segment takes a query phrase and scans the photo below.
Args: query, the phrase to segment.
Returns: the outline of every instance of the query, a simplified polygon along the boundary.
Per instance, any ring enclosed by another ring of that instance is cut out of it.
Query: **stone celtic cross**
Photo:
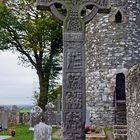
[[[62,116],[63,136],[63,140],[85,140],[85,128],[86,106],[85,83],[85,52],[84,48],[85,24],[89,22],[98,12],[108,12],[108,0],[38,0],[37,3],[37,8],[40,10],[45,10],[49,7],[51,11],[59,20],[63,21],[63,47],[64,45],[63,52],[63,99]]]

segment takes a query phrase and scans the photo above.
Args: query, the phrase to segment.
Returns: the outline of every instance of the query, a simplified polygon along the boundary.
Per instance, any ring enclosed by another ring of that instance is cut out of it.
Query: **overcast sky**
[[[38,89],[38,82],[35,70],[31,69],[32,68],[27,68],[21,65],[18,65],[18,63],[17,54],[13,54],[9,52],[0,52],[0,105],[7,105],[12,104],[17,105],[26,104],[28,105],[33,103],[32,99],[33,93],[34,91]]]

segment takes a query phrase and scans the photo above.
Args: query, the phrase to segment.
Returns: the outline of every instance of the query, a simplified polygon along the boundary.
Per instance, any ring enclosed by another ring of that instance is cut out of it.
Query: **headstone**
[[[45,107],[46,110],[45,111],[43,114],[44,120],[45,123],[49,125],[60,125],[61,123],[61,113],[58,113],[54,112],[53,107],[54,109],[54,105],[52,103],[48,103]]]
[[[8,114],[7,110],[4,109],[4,107],[0,107],[0,124],[2,129],[7,129],[8,127]]]
[[[9,125],[13,125],[14,123],[14,125],[19,124],[19,111],[20,109],[15,105],[13,105],[11,110],[9,110],[8,115],[8,121]]]
[[[25,124],[29,124],[30,118],[30,113],[24,113],[23,116],[23,123]]]
[[[41,122],[35,126],[34,129],[34,140],[51,140],[52,128],[52,127]]]
[[[85,130],[86,110],[86,106],[85,83],[85,50],[84,48],[85,24],[89,22],[99,11],[106,12],[107,7],[108,3],[108,0],[98,0],[100,1],[86,0],[38,0],[37,5],[38,9],[46,9],[50,7],[52,13],[59,19],[63,21],[64,32],[63,33],[63,47],[64,45],[63,52],[63,61],[63,104],[62,109],[63,135],[63,139],[66,140],[84,140],[85,138]],[[64,12],[59,12],[62,7],[62,10],[68,11],[63,15],[62,13]],[[82,15],[82,11],[84,11],[85,15]],[[58,7],[58,5],[60,7],[58,12],[57,8]],[[91,12],[86,12],[90,9]]]
[[[137,65],[133,67],[129,72],[127,76],[127,99],[126,97],[127,105],[127,119],[128,131],[127,135],[128,133],[128,140],[139,140],[140,138],[140,65]]]
[[[37,124],[40,124],[38,123],[42,122],[42,109],[38,106],[37,106],[33,107],[33,109],[31,111],[31,112],[30,116],[31,114],[30,119],[31,123],[30,126],[33,127]]]

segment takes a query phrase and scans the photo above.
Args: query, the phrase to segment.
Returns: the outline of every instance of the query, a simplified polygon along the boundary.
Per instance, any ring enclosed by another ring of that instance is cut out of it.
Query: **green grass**
[[[10,139],[8,140],[33,140],[34,134],[34,133],[29,131],[29,126],[25,125],[18,125],[14,127],[8,127],[10,128],[14,128],[16,131],[16,135]],[[9,135],[9,130],[5,130],[7,131],[0,132],[0,135]],[[53,133],[57,131],[57,130],[61,128],[55,127],[54,127],[52,131]],[[52,138],[52,140],[61,140],[63,139],[57,138]]]
[[[52,138],[52,140],[61,140],[63,139],[57,138]]]
[[[62,129],[58,126],[54,126],[52,130],[52,133],[54,133],[59,130]]]
[[[112,132],[113,132],[113,128],[105,128],[105,132],[109,131]]]
[[[13,136],[11,139],[8,140],[33,140],[34,134],[34,133],[29,131],[29,126],[25,125],[18,125],[14,127],[10,127],[13,128],[16,130],[16,134],[14,138]],[[56,127],[58,126],[54,127],[53,126],[52,133],[54,133],[60,129],[60,127]],[[0,132],[0,135],[9,135],[9,131],[7,130],[8,131]],[[111,128],[105,128],[105,131],[109,131],[113,132],[113,129]],[[63,140],[60,138],[52,138],[52,140]]]
[[[29,126],[23,125],[18,125],[14,127],[10,127],[13,128],[16,130],[16,135],[10,139],[13,140],[33,140],[33,132],[30,132],[29,130]],[[9,131],[7,130],[8,131],[0,132],[0,135],[9,135]]]

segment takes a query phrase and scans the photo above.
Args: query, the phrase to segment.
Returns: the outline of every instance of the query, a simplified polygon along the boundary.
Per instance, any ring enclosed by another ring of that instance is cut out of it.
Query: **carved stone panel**
[[[82,105],[83,99],[82,101],[83,97],[82,92],[67,92],[66,95],[66,109],[82,109]]]
[[[73,73],[67,73],[66,77],[67,81],[66,79],[67,90],[78,90],[82,89],[83,83],[82,73],[79,72],[75,73],[77,72]]]
[[[69,133],[68,133],[64,140],[82,140],[83,139],[83,135],[85,134],[83,134],[79,132],[80,133],[73,133],[75,134]]]
[[[82,53],[79,51],[70,51],[72,52],[67,52],[67,68],[70,69],[77,69],[82,68],[82,64],[83,66],[82,61]]]
[[[64,40],[64,47],[65,45],[64,52],[64,62],[63,77],[64,75],[63,84],[63,132],[64,140],[84,140],[85,138],[84,130],[85,124],[85,115],[86,117],[85,107],[86,103],[85,102],[85,79],[84,75],[85,67],[84,61],[85,57],[84,46],[83,33],[65,33]]]
[[[74,131],[83,129],[82,128],[82,122],[81,124],[82,116],[82,112],[66,112],[65,116],[65,120],[66,124],[64,127],[66,132],[68,130]]]

